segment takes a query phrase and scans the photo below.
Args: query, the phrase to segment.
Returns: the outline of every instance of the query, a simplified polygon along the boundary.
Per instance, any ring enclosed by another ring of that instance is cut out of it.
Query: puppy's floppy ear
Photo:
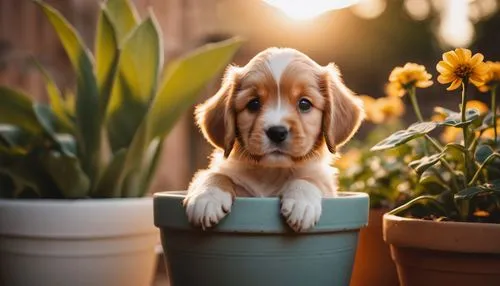
[[[365,114],[362,101],[358,98],[345,86],[340,77],[339,72],[334,64],[329,64],[324,68],[321,80],[321,85],[326,101],[325,108],[323,114],[323,131],[328,148],[332,153],[336,153],[336,147],[340,147],[350,139],[358,129],[365,116]]]
[[[234,144],[236,135],[235,124],[235,111],[233,105],[233,93],[238,89],[239,79],[239,67],[231,66],[226,70],[221,87],[216,94],[208,99],[203,103],[195,108],[196,121],[206,139],[215,147],[224,149],[224,155],[225,157],[229,156]]]

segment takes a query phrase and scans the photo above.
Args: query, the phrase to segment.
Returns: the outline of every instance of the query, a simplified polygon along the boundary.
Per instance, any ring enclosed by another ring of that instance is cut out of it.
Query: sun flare
[[[289,17],[296,20],[305,20],[312,19],[328,11],[333,10],[340,9],[356,4],[360,0],[316,0],[312,1],[298,0],[262,0],[266,3],[280,10]]]

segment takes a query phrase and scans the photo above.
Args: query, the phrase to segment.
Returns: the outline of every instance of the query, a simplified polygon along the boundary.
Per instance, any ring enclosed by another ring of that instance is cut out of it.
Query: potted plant
[[[471,50],[460,48],[443,54],[443,60],[436,65],[439,72],[438,82],[452,84],[446,89],[450,91],[462,88],[460,110],[459,112],[437,107],[435,121],[424,121],[420,113],[415,91],[419,76],[425,73],[425,68],[417,69],[398,69],[393,81],[410,96],[420,122],[414,124],[391,135],[374,146],[371,150],[384,150],[393,148],[419,138],[425,140],[426,156],[409,164],[419,177],[419,184],[432,181],[435,187],[426,189],[426,193],[384,215],[384,239],[390,245],[393,259],[396,262],[401,285],[409,286],[416,285],[497,285],[500,278],[500,202],[500,161],[497,114],[496,89],[500,76],[499,63],[483,63],[483,56],[479,53],[472,55]],[[470,83],[484,90],[491,90],[491,112],[481,114],[479,108],[469,108],[467,94],[467,90]],[[462,135],[461,140],[443,145],[431,136],[433,131],[441,127],[457,128]],[[405,83],[408,78],[413,80]]]
[[[370,209],[368,226],[360,230],[358,246],[356,253],[355,262],[350,284],[352,286],[364,286],[369,280],[371,286],[381,286],[398,285],[398,279],[395,265],[392,261],[389,248],[383,240],[382,231],[382,217],[385,213],[417,196],[420,189],[416,185],[416,177],[413,172],[408,171],[408,163],[422,156],[422,149],[416,143],[411,146],[402,146],[384,152],[384,159],[369,150],[371,146],[385,137],[401,128],[403,123],[400,117],[405,113],[404,103],[399,96],[388,93],[388,95],[377,99],[366,95],[362,95],[366,112],[366,120],[369,125],[370,131],[366,137],[351,141],[335,165],[339,168],[339,179],[340,189],[345,191],[366,192],[370,197]]]
[[[169,63],[164,68],[162,37],[152,10],[146,19],[140,19],[132,3],[127,0],[108,0],[100,8],[93,55],[84,44],[77,32],[59,12],[41,1],[34,1],[53,26],[76,74],[76,97],[69,93],[64,97],[47,71],[39,66],[44,76],[50,104],[34,102],[23,92],[6,87],[0,88],[0,285],[150,285],[156,265],[157,231],[153,224],[153,201],[147,197],[148,187],[157,166],[163,140],[181,114],[194,103],[198,93],[231,59],[241,44],[241,40],[233,39],[204,46]]]
[[[166,263],[171,285],[208,285],[228,286],[237,285],[273,285],[280,286],[313,284],[319,286],[334,285],[345,286],[349,285],[356,248],[359,229],[366,225],[368,217],[368,195],[364,193],[340,192],[338,197],[323,198],[320,222],[311,230],[298,233],[290,229],[280,214],[280,198],[276,197],[259,198],[253,197],[236,197],[231,211],[216,227],[204,231],[191,225],[188,220],[182,202],[185,197],[185,192],[171,193],[155,193],[154,204],[154,213],[155,225],[161,230],[162,244],[166,254]]]

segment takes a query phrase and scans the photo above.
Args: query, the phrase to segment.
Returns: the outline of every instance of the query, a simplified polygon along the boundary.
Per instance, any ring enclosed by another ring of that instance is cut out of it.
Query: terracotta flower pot
[[[496,286],[500,285],[500,224],[441,222],[404,218],[387,214],[384,217],[384,240],[390,245],[392,257],[396,263],[400,282],[402,286],[436,286],[449,285],[458,286],[467,285]]]
[[[358,242],[358,247],[356,252],[355,261],[353,272],[351,279],[350,286],[365,286],[369,284],[371,286],[398,286],[398,278],[395,264],[391,258],[389,246],[383,241],[382,222],[383,215],[390,210],[382,207],[375,209],[370,209],[369,216],[369,222],[368,227],[361,229]]]

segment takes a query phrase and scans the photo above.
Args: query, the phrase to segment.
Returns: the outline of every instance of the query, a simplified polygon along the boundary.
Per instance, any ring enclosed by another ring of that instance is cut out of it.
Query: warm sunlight
[[[469,18],[469,0],[447,0],[443,10],[442,17],[439,27],[439,35],[442,41],[443,41],[448,45],[452,47],[457,47],[468,46],[471,42],[474,36],[474,28]]]
[[[262,0],[266,3],[275,7],[279,9],[289,17],[298,20],[304,20],[311,19],[324,13],[331,10],[341,9],[350,6],[360,1],[358,0],[317,0],[313,1],[295,0]]]

